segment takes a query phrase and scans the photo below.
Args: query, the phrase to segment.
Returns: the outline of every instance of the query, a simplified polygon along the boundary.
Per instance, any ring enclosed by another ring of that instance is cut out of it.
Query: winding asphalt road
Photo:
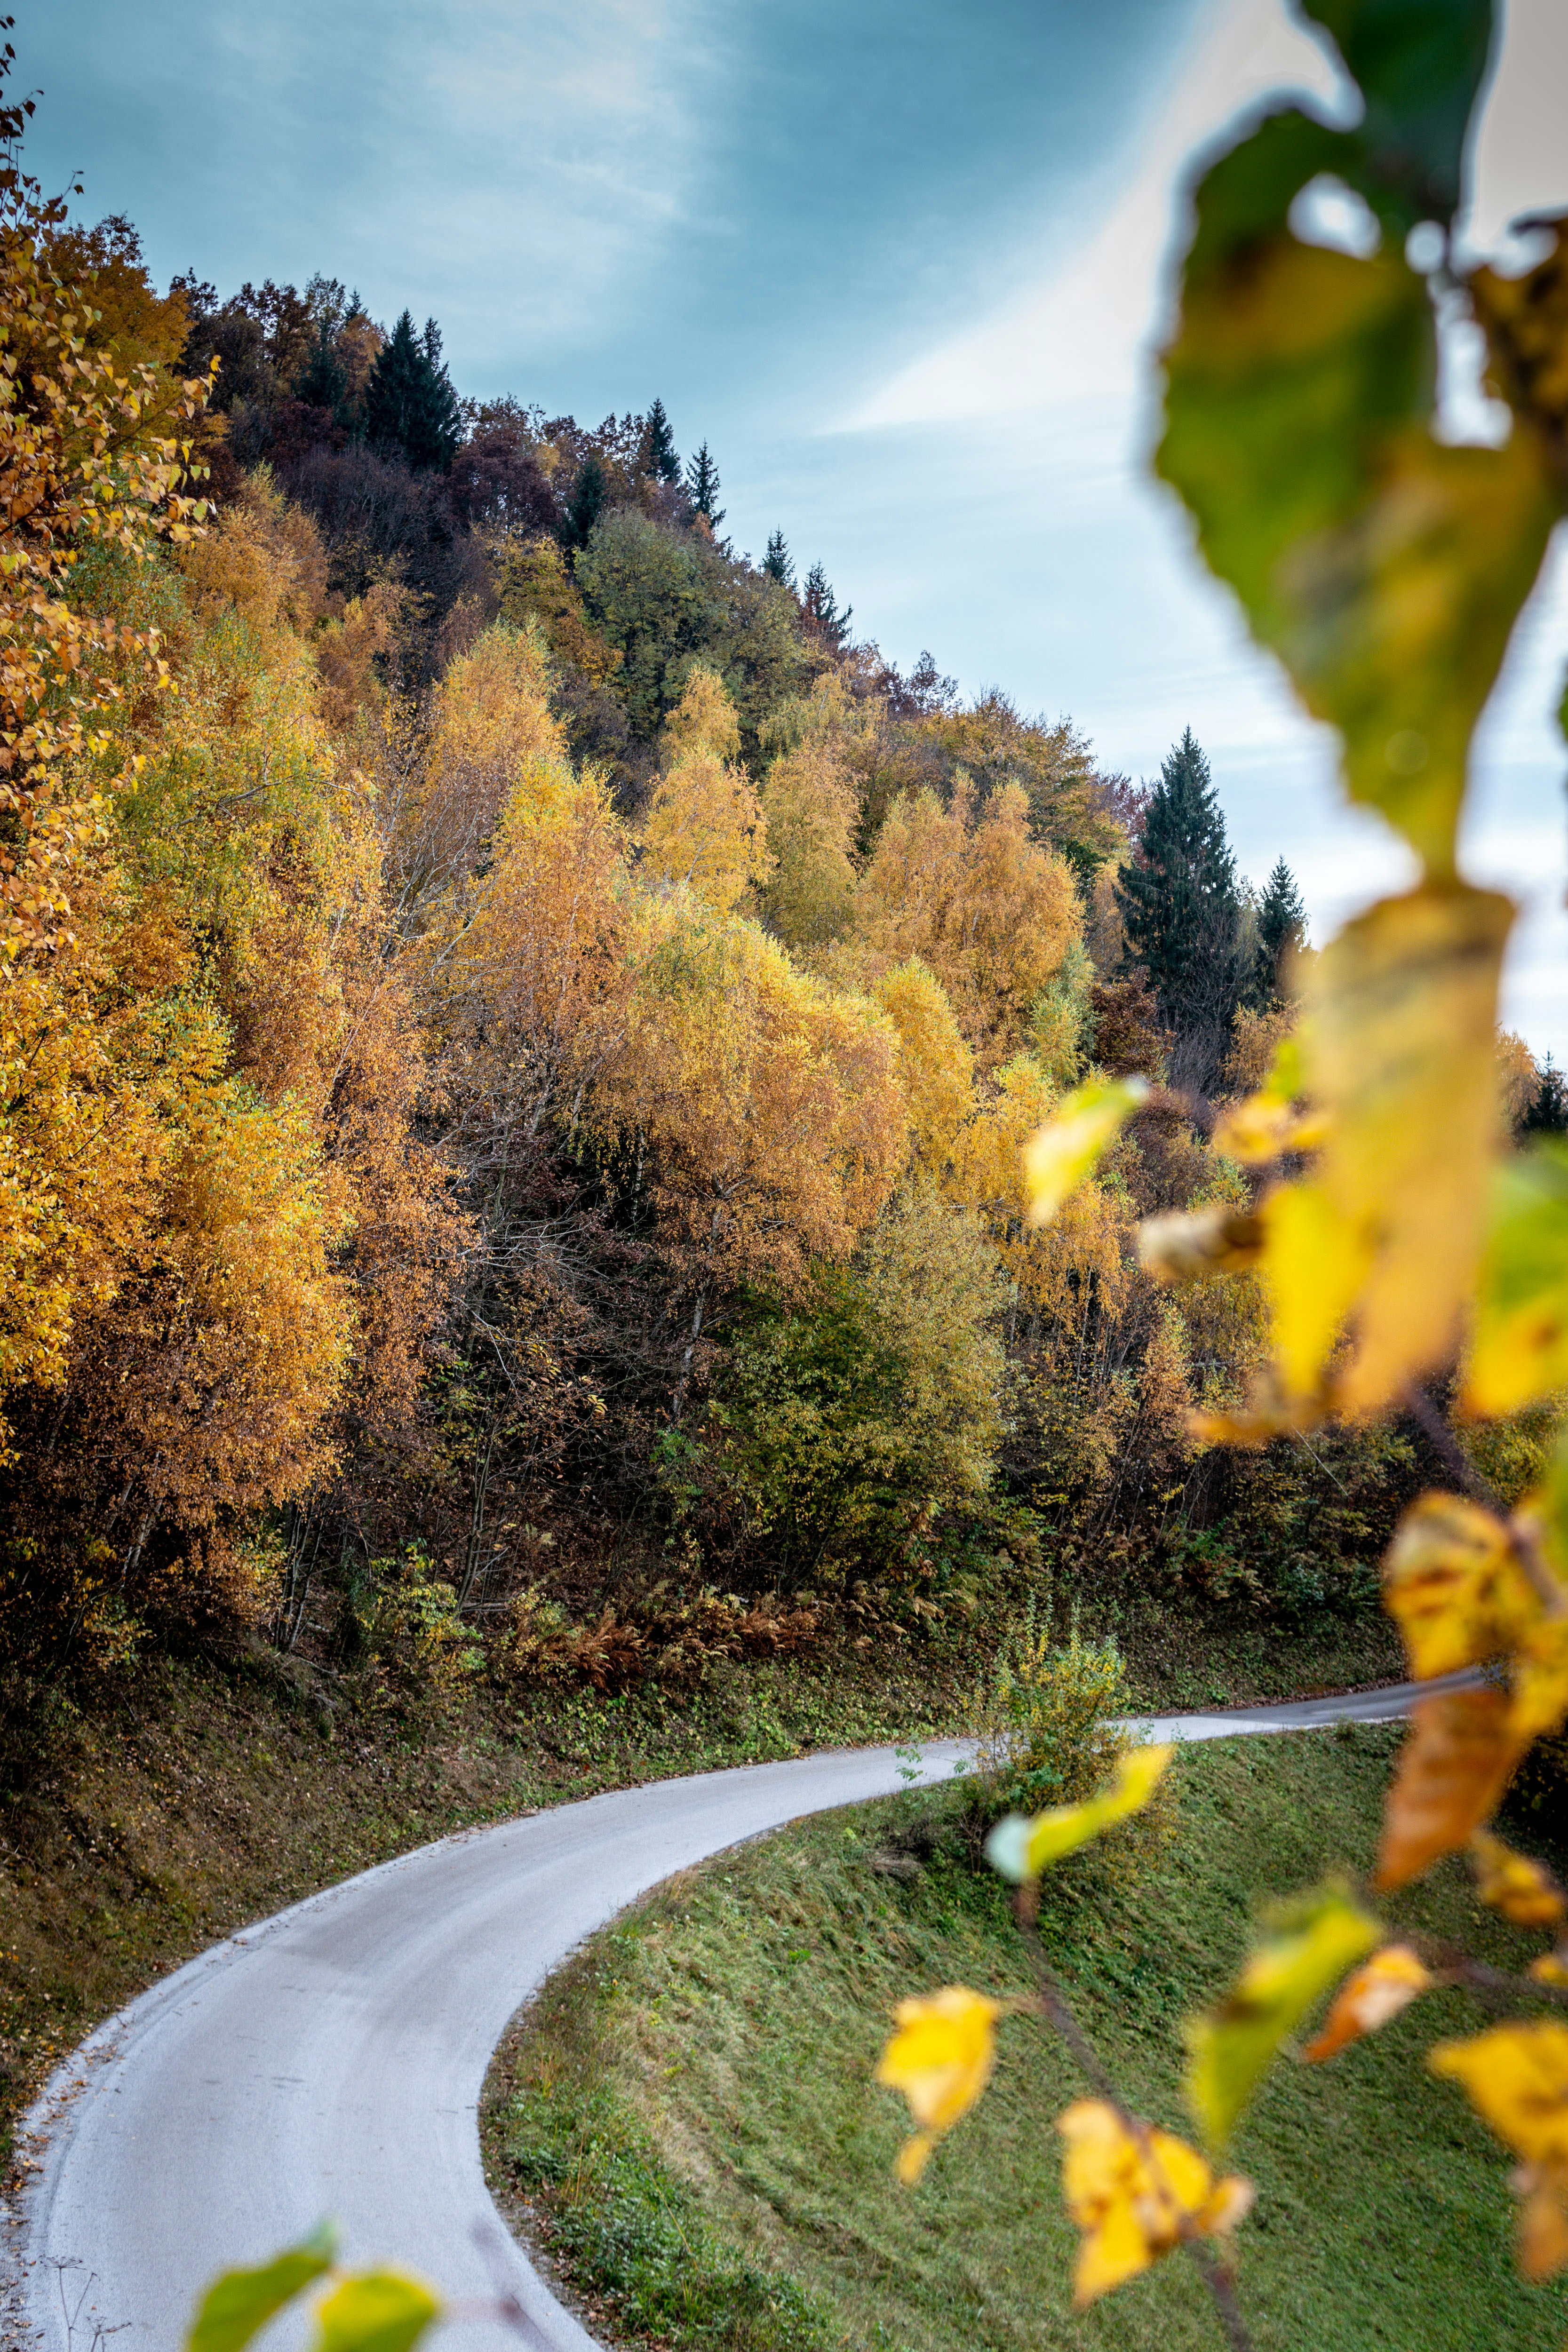
[[[342,2222],[346,2260],[390,2259],[430,2276],[453,2298],[517,2297],[542,2352],[595,2352],[594,2340],[554,2298],[500,2224],[482,2176],[476,2113],[489,2061],[510,2018],[575,1945],[663,1878],[800,1816],[885,1795],[900,1788],[900,1759],[890,1748],[828,1754],[630,1789],[447,1839],[349,1880],[214,1947],[110,2019],[58,2071],[24,2126],[28,2191],[0,2233],[0,2340],[33,2352],[95,2352],[100,2331],[120,2330],[114,2352],[176,2352],[197,2293],[218,2269],[263,2258],[331,2213]],[[1197,1739],[1397,1717],[1429,1684],[1234,1712],[1151,1719],[1144,1736]],[[456,2352],[517,2352],[519,2335],[482,2320],[449,2340]],[[961,1742],[928,1744],[922,1778],[947,1778],[966,1750]],[[280,2322],[267,2337],[267,2352],[284,2352],[301,2334]]]

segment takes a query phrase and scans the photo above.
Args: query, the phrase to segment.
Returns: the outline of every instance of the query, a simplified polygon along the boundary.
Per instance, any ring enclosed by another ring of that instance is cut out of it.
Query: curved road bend
[[[476,2113],[490,2055],[512,2015],[578,1942],[663,1879],[738,1843],[810,1813],[896,1792],[902,1783],[891,1749],[833,1753],[634,1788],[443,1840],[335,1886],[220,1943],[142,1995],[89,2038],[54,2076],[23,2129],[30,2192],[0,2246],[0,2341],[38,2352],[93,2352],[97,2329],[123,2329],[113,2352],[176,2352],[197,2292],[226,2265],[257,2261],[332,2213],[350,2262],[389,2259],[430,2276],[454,2299],[514,2292],[549,2352],[595,2352],[594,2341],[551,2294],[500,2224],[482,2176]],[[1213,1738],[1398,1717],[1418,1693],[1406,1685],[1334,1698],[1148,1721],[1145,1737]],[[447,2338],[454,2352],[518,2352],[518,2335],[484,2322]],[[947,1778],[966,1749],[951,1740],[924,1747],[923,1779]],[[267,2352],[286,2352],[303,2334],[281,2322],[266,2337]]]

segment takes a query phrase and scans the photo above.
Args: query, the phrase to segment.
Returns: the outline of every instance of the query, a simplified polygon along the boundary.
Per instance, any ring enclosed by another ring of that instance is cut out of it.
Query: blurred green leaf
[[[1270,1931],[1249,1956],[1230,1995],[1218,2008],[1188,2022],[1185,2032],[1189,2055],[1184,2084],[1187,2105],[1211,2149],[1221,2148],[1280,2044],[1316,2000],[1377,1944],[1381,1932],[1376,1922],[1350,1900],[1342,1885],[1331,1882],[1276,1911],[1268,1921]]]
[[[1471,111],[1485,75],[1491,39],[1493,12],[1489,0],[1310,0],[1302,12],[1330,33],[1365,100],[1365,115],[1352,134],[1362,167],[1355,183],[1381,212],[1407,227],[1426,218],[1449,222],[1459,202],[1464,146]]]
[[[1103,1790],[1082,1802],[1050,1809],[1030,1819],[1012,1813],[997,1823],[987,1839],[984,1853],[999,1874],[1018,1884],[1034,1880],[1041,1871],[1142,1809],[1149,1802],[1175,1753],[1173,1745],[1142,1746],[1122,1756]]]
[[[1487,1236],[1479,1287],[1476,1327],[1464,1391],[1466,1408],[1485,1415],[1507,1414],[1568,1385],[1568,1145],[1547,1140],[1502,1162],[1493,1176]]]
[[[239,2352],[271,2317],[331,2267],[337,2236],[331,2225],[323,2221],[309,2238],[258,2268],[228,2271],[215,2281],[204,2296],[186,2338],[187,2352]]]
[[[407,2352],[441,2312],[440,2301],[421,2282],[398,2272],[384,2271],[361,2273],[345,2278],[318,2306],[315,2352]]]
[[[1310,710],[1342,732],[1350,794],[1393,821],[1437,876],[1450,874],[1470,735],[1500,667],[1514,619],[1535,578],[1559,503],[1536,437],[1517,430],[1502,449],[1444,446],[1431,436],[1436,336],[1426,283],[1388,244],[1367,259],[1297,240],[1286,218],[1301,186],[1329,170],[1354,183],[1367,177],[1356,140],[1287,112],[1273,117],[1209,172],[1197,192],[1198,227],[1185,272],[1181,325],[1166,353],[1166,428],[1156,463],[1194,515],[1205,559],[1239,593],[1256,635],[1283,659]]]

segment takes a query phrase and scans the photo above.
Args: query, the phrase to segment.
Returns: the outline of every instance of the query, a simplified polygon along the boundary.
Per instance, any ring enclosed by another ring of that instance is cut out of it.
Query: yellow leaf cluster
[[[1568,2025],[1552,2020],[1535,2024],[1506,2023],[1468,2040],[1438,2043],[1428,2055],[1434,2072],[1459,2082],[1493,2131],[1524,2160],[1513,2182],[1521,2200],[1519,2260],[1526,2278],[1543,2281],[1568,2266]]]
[[[718,913],[726,914],[746,903],[773,871],[765,816],[744,770],[735,763],[741,744],[734,706],[716,672],[700,667],[693,672],[666,730],[666,766],[648,805],[642,838],[642,871],[652,883],[684,884]]]
[[[1063,2165],[1064,2197],[1070,2217],[1084,2234],[1075,2269],[1075,2304],[1080,2308],[1139,2273],[1190,2238],[1230,2235],[1249,2210],[1255,2192],[1240,2176],[1215,2177],[1207,2162],[1184,2141],[1151,2125],[1130,2123],[1107,2100],[1077,2101],[1057,2120],[1067,2144]]]
[[[895,2012],[896,2030],[888,2042],[876,2068],[876,2081],[904,2095],[919,2129],[901,2148],[897,2168],[900,2179],[910,2185],[918,2180],[935,2143],[973,2108],[985,2090],[994,2065],[996,2021],[1002,2013],[1001,2004],[963,1987],[947,1987],[930,1996],[914,1996],[900,2001]]]

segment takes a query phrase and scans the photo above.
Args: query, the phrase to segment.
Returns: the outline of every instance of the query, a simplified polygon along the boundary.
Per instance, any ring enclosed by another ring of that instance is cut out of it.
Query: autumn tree
[[[802,950],[842,936],[852,919],[856,877],[852,855],[858,812],[858,797],[831,730],[823,728],[804,737],[795,749],[780,754],[769,767],[761,795],[768,847],[775,865],[765,892],[765,909],[770,925],[789,948]]]
[[[968,780],[960,779],[945,809],[930,792],[905,796],[889,814],[857,887],[857,939],[874,961],[920,957],[945,988],[973,1050],[992,1066],[1022,1042],[1035,1003],[1059,970],[1080,923],[1068,866],[1030,836],[1026,798],[1018,787],[1003,787],[977,814]]]
[[[737,763],[741,737],[734,706],[716,671],[695,667],[665,730],[663,772],[649,803],[642,835],[642,872],[650,881],[684,884],[713,909],[724,914],[742,904],[772,871],[765,817],[745,771]]]

